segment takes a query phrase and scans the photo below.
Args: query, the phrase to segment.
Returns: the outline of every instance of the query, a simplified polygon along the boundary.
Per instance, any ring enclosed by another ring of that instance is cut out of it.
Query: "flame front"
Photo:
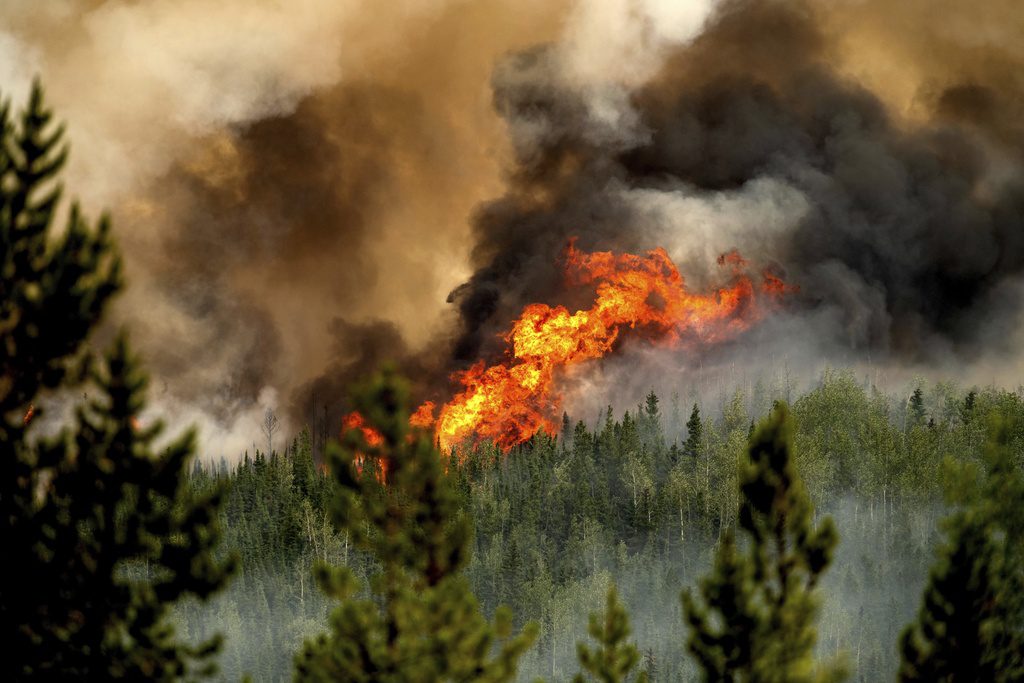
[[[757,294],[774,301],[794,289],[766,270],[758,287],[745,272],[748,264],[735,250],[718,258],[719,266],[730,268],[731,284],[707,294],[690,293],[680,272],[663,249],[656,249],[644,255],[579,252],[571,242],[564,255],[570,284],[595,287],[596,295],[592,307],[571,313],[564,307],[538,303],[527,305],[504,338],[510,346],[504,361],[487,367],[482,361],[452,378],[464,388],[442,407],[433,426],[439,443],[445,450],[468,439],[490,439],[505,450],[527,440],[540,430],[555,433],[562,397],[556,385],[561,371],[608,354],[624,329],[635,330],[658,342],[677,343],[687,339],[702,343],[714,343],[734,336],[763,316],[765,307],[756,305]],[[435,406],[428,402],[415,412],[415,425],[428,426]]]
[[[364,417],[358,412],[353,411],[344,416],[342,420],[342,433],[354,429],[360,431],[367,445],[374,449],[384,444],[384,437],[380,432],[368,424]],[[388,463],[385,457],[377,457],[378,477],[381,483],[385,483],[388,469]],[[358,473],[362,474],[366,457],[363,453],[357,451],[354,455],[353,463]]]

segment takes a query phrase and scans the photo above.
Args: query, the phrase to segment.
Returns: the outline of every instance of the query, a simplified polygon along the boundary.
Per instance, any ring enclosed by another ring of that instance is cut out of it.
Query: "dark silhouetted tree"
[[[923,393],[922,387],[916,387],[909,400],[909,408],[911,424],[915,426],[924,424],[926,415],[924,404]]]
[[[168,617],[168,604],[186,595],[205,597],[223,584],[231,563],[216,562],[211,552],[219,537],[216,519],[218,494],[194,498],[185,477],[193,444],[192,432],[153,452],[160,425],[139,426],[146,381],[121,336],[102,363],[96,363],[86,349],[86,338],[120,284],[120,264],[104,217],[93,230],[72,205],[65,231],[51,233],[61,191],[54,181],[65,160],[67,148],[61,145],[62,128],[53,128],[39,85],[34,86],[24,113],[15,124],[5,103],[0,109],[0,311],[2,378],[0,382],[0,498],[5,576],[0,588],[0,605],[6,653],[0,665],[3,680],[104,680],[108,679],[171,680],[208,673],[208,658],[217,649],[217,639],[193,647],[178,640]],[[33,437],[32,428],[42,414],[40,396],[45,390],[87,388],[88,400],[77,408],[74,424],[52,437]]]
[[[279,419],[271,408],[267,408],[264,413],[264,417],[260,424],[261,431],[267,440],[267,455],[273,453],[273,438],[280,428],[280,423]]]
[[[684,444],[683,452],[688,456],[692,458],[696,458],[700,451],[703,434],[703,429],[698,403],[694,403],[691,414],[686,424],[687,432],[687,438]]]
[[[1007,429],[997,425],[986,449],[989,471],[981,488],[964,495],[965,484],[975,479],[966,467],[953,480],[958,482],[956,494],[962,505],[944,521],[946,539],[925,589],[917,621],[908,626],[901,636],[899,680],[908,682],[929,681],[956,683],[971,681],[1011,682],[1024,680],[1024,514],[1019,505],[1024,499],[1024,477],[1007,444]]]

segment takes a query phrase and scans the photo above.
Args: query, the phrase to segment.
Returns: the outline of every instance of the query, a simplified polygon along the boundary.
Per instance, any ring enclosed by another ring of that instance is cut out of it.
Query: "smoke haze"
[[[386,358],[398,361],[425,397],[445,397],[449,372],[502,353],[500,335],[527,302],[576,303],[564,288],[557,258],[571,235],[582,249],[641,251],[662,245],[696,286],[712,281],[715,256],[734,248],[801,287],[790,308],[735,344],[691,354],[625,348],[579,383],[592,388],[627,377],[637,387],[672,373],[785,361],[808,372],[824,361],[942,371],[980,383],[1019,370],[1024,224],[1024,22],[1014,1],[901,0],[667,2],[662,0],[341,3],[333,1],[125,2],[13,0],[0,9],[0,87],[18,102],[38,73],[74,144],[67,185],[93,215],[109,206],[126,260],[130,286],[117,305],[113,322],[129,324],[154,376],[156,408],[176,421],[199,421],[205,454],[233,457],[258,435],[257,419],[271,406],[297,427],[323,407],[337,415],[346,383]]]

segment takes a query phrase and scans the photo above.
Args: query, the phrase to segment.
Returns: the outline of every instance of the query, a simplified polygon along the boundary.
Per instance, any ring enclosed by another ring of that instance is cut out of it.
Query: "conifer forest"
[[[997,0],[452,0],[367,2],[246,0],[6,0],[0,6],[0,495],[5,576],[0,583],[1,681],[270,681],[378,683],[635,683],[1024,682],[1024,8]]]

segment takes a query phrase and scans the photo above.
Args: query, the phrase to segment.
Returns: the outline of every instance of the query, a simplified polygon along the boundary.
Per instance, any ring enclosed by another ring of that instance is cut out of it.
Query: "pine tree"
[[[349,535],[355,547],[375,557],[380,571],[369,580],[370,599],[357,598],[359,588],[353,572],[348,567],[321,567],[318,578],[327,595],[341,602],[331,617],[332,631],[308,642],[296,661],[298,681],[372,681],[382,683],[457,681],[511,681],[515,676],[517,660],[536,636],[535,625],[512,637],[511,613],[501,608],[493,624],[486,622],[461,571],[469,562],[471,527],[443,470],[442,458],[426,433],[410,432],[406,408],[407,388],[388,370],[382,375],[354,395],[354,406],[382,437],[380,445],[371,446],[358,430],[348,430],[341,445],[334,444],[329,448],[330,466],[338,490],[331,513],[338,528]],[[361,475],[354,465],[357,457],[387,459],[387,485],[368,473]]]
[[[692,458],[696,458],[700,452],[703,435],[703,428],[699,408],[696,402],[695,402],[690,416],[686,424],[688,436],[684,445],[683,452],[688,456]]]
[[[971,390],[967,395],[961,408],[960,413],[961,421],[966,424],[970,423],[974,415],[977,397],[977,393],[975,390]]]
[[[208,658],[217,650],[217,639],[193,647],[180,642],[168,618],[168,604],[188,595],[204,598],[223,584],[231,564],[215,561],[211,552],[219,537],[216,519],[218,495],[195,498],[186,482],[194,438],[191,431],[154,454],[153,445],[161,426],[138,426],[146,381],[121,336],[102,364],[93,363],[85,340],[120,284],[120,264],[104,217],[94,231],[73,205],[66,230],[58,236],[50,233],[61,192],[54,180],[68,155],[60,127],[54,128],[37,83],[18,123],[12,123],[7,103],[0,107],[0,323],[5,341],[0,347],[3,378],[0,382],[0,497],[5,573],[0,599],[6,654],[0,667],[3,680],[127,679],[168,680],[211,672]],[[43,411],[36,404],[42,391],[85,387],[90,398],[77,408],[73,426],[47,439],[30,433]]]
[[[1024,476],[1006,444],[1008,436],[1005,426],[996,426],[986,449],[989,471],[982,488],[964,495],[964,484],[973,479],[969,469],[950,479],[957,481],[961,506],[944,521],[946,539],[926,586],[917,621],[905,629],[900,639],[901,660],[898,678],[904,682],[928,681],[955,683],[970,681],[1010,682],[1024,680],[1024,517],[1019,501],[1024,500]]]
[[[645,398],[644,411],[647,416],[653,420],[657,421],[660,417],[660,411],[659,407],[660,399],[652,389]]]
[[[640,671],[634,678],[631,674],[642,658],[636,646],[627,642],[631,632],[628,613],[618,600],[616,588],[613,583],[608,589],[606,607],[603,614],[591,613],[588,631],[599,647],[593,650],[584,643],[578,643],[577,648],[578,659],[584,671],[589,674],[589,678],[580,673],[574,679],[575,683],[585,683],[588,679],[601,683],[625,683],[633,679],[637,683],[645,683],[648,679],[646,671]]]
[[[781,403],[757,430],[749,445],[749,459],[742,467],[740,477],[741,499],[738,522],[748,541],[740,547],[731,530],[723,537],[712,573],[701,582],[700,599],[687,590],[683,595],[684,612],[691,629],[687,644],[691,653],[697,658],[704,680],[790,683],[842,679],[842,670],[834,664],[816,665],[813,655],[816,633],[814,621],[819,606],[814,589],[829,563],[838,538],[830,519],[813,527],[811,503],[794,467],[791,449],[792,427],[787,408]]]
[[[909,405],[911,425],[916,426],[924,424],[926,415],[924,404],[923,393],[922,387],[916,387],[909,400]]]

